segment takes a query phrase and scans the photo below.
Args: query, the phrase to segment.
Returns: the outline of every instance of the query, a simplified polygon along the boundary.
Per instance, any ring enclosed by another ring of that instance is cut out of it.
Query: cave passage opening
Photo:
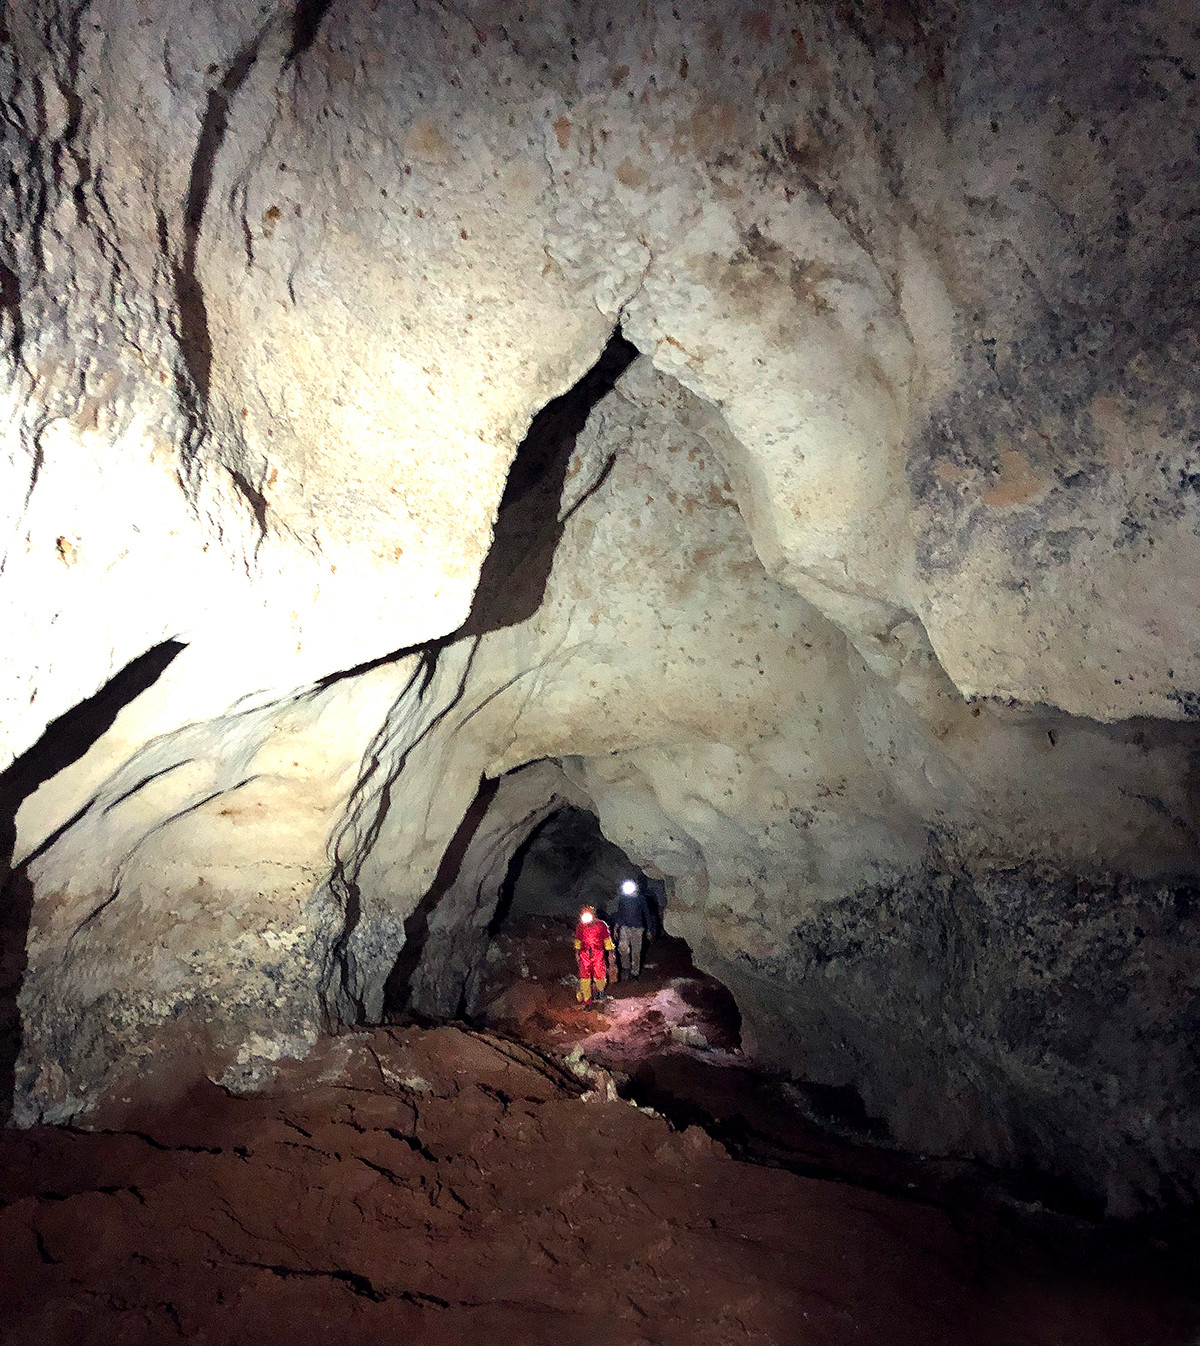
[[[727,1060],[740,1052],[741,1019],[733,996],[725,986],[696,967],[687,941],[667,930],[671,880],[643,870],[619,847],[604,836],[596,816],[586,808],[564,804],[536,826],[512,854],[489,928],[489,943],[479,983],[476,1018],[538,1047],[559,1051],[577,1047],[590,1059],[628,1074],[650,1059],[668,1053],[706,1052]],[[608,984],[606,998],[590,1011],[577,1003],[578,972],[572,942],[580,911],[589,905],[608,925],[622,958],[619,978]],[[620,950],[618,902],[622,886],[632,883],[646,896],[650,925],[644,937],[638,977],[629,976],[628,949]]]

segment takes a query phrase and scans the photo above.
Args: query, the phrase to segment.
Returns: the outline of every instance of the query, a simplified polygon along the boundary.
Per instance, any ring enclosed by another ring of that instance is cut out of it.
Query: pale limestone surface
[[[63,112],[26,151],[62,202],[46,221],[18,214],[12,224],[30,256],[20,274],[20,327],[9,327],[16,383],[7,424],[3,590],[11,641],[3,723],[6,759],[29,747],[44,726],[157,641],[177,637],[190,644],[172,672],[196,714],[216,713],[246,695],[264,701],[305,682],[450,632],[465,619],[510,459],[536,409],[572,384],[597,357],[612,325],[551,263],[545,249],[549,173],[543,149],[546,94],[527,73],[514,90],[506,68],[490,72],[497,103],[466,115],[446,69],[477,44],[470,23],[397,25],[388,12],[364,15],[349,58],[324,41],[294,60],[292,16],[164,8],[143,18],[113,0],[92,7],[77,35],[53,32],[47,48],[31,14],[13,21],[18,75],[12,105],[31,126],[41,99],[56,100],[73,39],[91,91],[82,119]],[[66,156],[71,177],[59,184],[53,165]]]
[[[1194,33],[1174,6],[859,7],[495,4],[304,8],[91,4],[75,18],[46,0],[14,13],[0,63],[6,154],[20,188],[6,201],[0,317],[6,364],[2,565],[5,759],[148,648],[175,637],[188,646],[77,763],[15,800],[17,878],[34,891],[18,1116],[72,1116],[154,1045],[186,1040],[218,1074],[299,1049],[322,1024],[381,1015],[389,976],[483,777],[559,757],[611,838],[676,881],[672,919],[734,991],[762,1056],[827,1083],[851,1084],[903,1144],[1046,1164],[1132,1208],[1196,1151],[1195,725],[1200,689],[1200,506],[1193,312],[1197,247]],[[475,593],[510,461],[533,414],[588,369],[617,324],[645,355],[593,414],[559,495],[551,480],[527,488],[535,512],[564,519],[546,592],[516,555]],[[450,935],[495,885],[491,850],[439,918]],[[489,818],[484,834],[512,844],[550,794]],[[437,1002],[436,942],[416,982]]]
[[[4,318],[11,361],[3,586],[12,640],[4,728],[10,753],[153,642],[176,635],[196,645],[174,669],[207,714],[246,694],[267,695],[453,630],[465,616],[511,453],[535,409],[581,374],[617,319],[658,366],[719,407],[735,441],[727,468],[764,565],[848,631],[866,657],[892,669],[930,646],[960,692],[1043,703],[1100,719],[1186,715],[1197,684],[1196,410],[1186,276],[1196,249],[1189,27],[1170,5],[1138,5],[1136,23],[1093,6],[1029,23],[986,6],[863,15],[849,28],[826,7],[592,6],[568,13],[558,4],[362,10],[333,3],[310,32],[304,15],[221,4],[137,10],[106,0],[70,23],[45,0],[15,16],[5,65],[11,120],[5,147],[25,187],[9,206]],[[1172,53],[1145,66],[1142,46]]]
[[[1162,1120],[1156,1159],[1125,1188],[1095,1170],[1131,1166],[1126,1113],[1144,1104],[1149,1085],[1130,1060],[1105,1061],[1120,1087],[1084,1128],[1068,1107],[1038,1099],[1036,1134],[1027,1135],[1028,1051],[1060,1051],[1052,1036],[1018,1043],[987,1021],[1013,989],[989,962],[1033,958],[1024,928],[1003,931],[984,898],[998,882],[1025,903],[1054,941],[1081,923],[1064,912],[1063,884],[1126,960],[1118,980],[1143,1008],[1116,1034],[1124,1049],[1172,1007],[1176,984],[1200,972],[1186,944],[1188,912],[1157,933],[1176,965],[1161,989],[1120,918],[1132,890],[1185,870],[1197,843],[1191,787],[1196,735],[1166,726],[1125,731],[1042,711],[1018,717],[970,707],[950,689],[920,706],[872,669],[829,621],[763,571],[719,465],[729,437],[713,410],[639,360],[596,408],[567,468],[562,532],[542,601],[528,620],[338,682],[323,692],[166,737],[111,782],[93,809],[29,870],[39,898],[25,991],[24,1117],[67,1115],[120,1078],[123,1057],[164,1046],[199,1019],[211,1072],[259,1070],[250,1040],[279,1044],[332,1019],[377,1021],[391,996],[429,1011],[452,1012],[467,993],[508,857],[557,798],[594,807],[608,836],[675,881],[667,922],[736,993],[751,1043],[764,1060],[826,1083],[851,1084],[904,1145],[1012,1161],[1031,1154],[1131,1208],[1192,1141],[1178,1110]],[[939,966],[939,884],[958,890],[957,921],[994,932],[970,958]],[[929,939],[926,969],[882,990],[875,962],[914,956],[905,941]],[[977,1038],[967,1065],[940,1041],[963,1003]],[[482,817],[462,826],[483,777],[502,781]],[[1082,1095],[1099,1069],[1083,1049],[1068,1073]],[[573,790],[556,770],[504,775],[525,762],[563,757]],[[874,955],[863,934],[852,957],[836,944],[857,924],[891,954]],[[1054,975],[1036,975],[1034,1002],[1067,993]],[[1163,1068],[1186,1069],[1187,1037],[1163,1049]],[[832,988],[810,973],[812,960],[839,970]],[[61,1015],[105,1030],[59,1034]],[[1043,1093],[1067,1067],[1037,1065]],[[288,945],[286,960],[264,951],[267,936]],[[1093,1032],[1112,1010],[1087,1007]],[[129,965],[134,931],[148,950]],[[187,920],[176,894],[189,875]],[[1038,883],[1053,897],[1037,912]],[[116,983],[126,1012],[109,1004]]]

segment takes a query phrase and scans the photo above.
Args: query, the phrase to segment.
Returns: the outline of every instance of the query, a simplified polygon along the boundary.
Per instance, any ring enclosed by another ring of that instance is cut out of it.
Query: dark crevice
[[[106,1185],[93,1189],[105,1195],[111,1195],[130,1194],[141,1205],[145,1206],[146,1202],[145,1194],[135,1185],[126,1184],[122,1185]]]
[[[577,437],[598,401],[609,393],[639,352],[618,331],[613,334],[594,366],[570,390],[548,403],[534,418],[510,468],[493,535],[466,622],[450,635],[393,653],[322,680],[322,687],[404,657],[419,656],[417,665],[364,758],[346,818],[334,844],[329,887],[342,906],[344,926],[332,949],[326,1004],[330,1024],[340,1021],[334,1007],[343,996],[359,1022],[365,1022],[365,1008],[356,990],[349,945],[363,913],[358,874],[380,835],[390,807],[393,790],[411,753],[463,699],[481,636],[527,621],[541,606],[556,550],[568,520],[605,483],[616,459],[612,457],[567,512],[560,510],[567,470]],[[409,999],[411,980],[426,940],[431,912],[452,883],[466,846],[487,806],[473,812],[488,791],[486,782],[446,853],[434,884],[405,923],[405,942],[386,984],[385,1001],[391,1014],[402,1012]],[[476,641],[454,694],[389,765],[398,725],[405,725],[414,699],[419,703],[429,691],[443,650],[468,638]],[[367,808],[374,810],[368,822],[362,815]]]
[[[586,1087],[579,1076],[566,1067],[558,1056],[540,1050],[532,1044],[498,1031],[461,1026],[461,1031],[488,1046],[506,1060],[520,1067],[532,1070],[560,1090],[571,1096],[579,1096]]]
[[[259,531],[259,544],[265,538],[267,531],[267,502],[262,492],[249,481],[243,473],[233,470],[231,474],[233,481],[251,508]]]
[[[385,985],[384,1004],[385,1020],[404,1013],[409,1009],[412,980],[422,957],[429,934],[429,922],[432,912],[457,879],[465,854],[497,792],[499,779],[481,779],[478,793],[463,818],[443,857],[432,885],[404,923],[404,943]]]
[[[106,910],[117,901],[121,892],[121,884],[118,879],[109,895],[80,921],[72,932],[68,939],[68,944]]]
[[[33,430],[32,437],[33,451],[29,478],[24,501],[24,509],[28,507],[45,462],[45,452],[42,443],[42,434],[48,421],[40,416]]]
[[[103,813],[107,814],[134,795],[156,780],[178,769],[187,763],[185,759],[173,763],[143,777],[104,806]]]
[[[286,60],[290,64],[311,48],[318,35],[320,26],[331,6],[332,0],[300,0],[294,12],[292,26],[291,44]]]
[[[844,1183],[901,1199],[922,1201],[901,1181],[891,1182],[862,1175],[851,1175],[837,1165],[802,1158],[776,1139],[759,1131],[740,1116],[717,1118],[700,1101],[660,1085],[652,1069],[636,1073],[618,1087],[620,1095],[642,1107],[650,1108],[668,1120],[677,1131],[696,1126],[705,1131],[735,1158],[745,1162],[785,1169],[805,1177]]]
[[[591,484],[565,513],[559,514],[567,468],[578,436],[596,403],[608,393],[639,352],[616,331],[595,364],[574,387],[550,402],[535,416],[511,466],[493,532],[493,542],[484,561],[468,618],[457,630],[444,637],[395,650],[349,668],[326,675],[315,684],[319,690],[413,656],[421,656],[425,687],[429,684],[440,652],[464,637],[481,635],[528,620],[541,604],[556,549],[568,520],[603,486],[616,462],[611,457]]]
[[[38,742],[10,764],[0,775],[0,828],[11,823],[20,804],[42,784],[81,758],[114,723],[119,712],[156,682],[170,664],[187,645],[174,639],[156,645],[130,662],[97,692],[48,724]],[[6,836],[0,831],[0,865],[10,864],[15,834]]]
[[[396,1128],[389,1127],[385,1129],[389,1136],[405,1144],[411,1150],[427,1161],[433,1163],[438,1163],[436,1157],[415,1135],[411,1135]]]
[[[0,1123],[11,1117],[15,1064],[21,1048],[21,1026],[17,1001],[27,966],[26,945],[33,903],[33,887],[28,875],[29,865],[91,807],[87,803],[45,840],[18,867],[13,867],[16,838],[16,816],[23,802],[43,784],[80,759],[114,723],[120,711],[153,685],[186,645],[168,639],[134,659],[97,692],[50,723],[35,744],[0,773]]]
[[[355,1294],[376,1303],[383,1303],[389,1296],[377,1290],[367,1276],[344,1269],[317,1269],[297,1268],[237,1258],[231,1259],[235,1265],[267,1271],[282,1279],[295,1278],[328,1278],[345,1283]]]
[[[449,638],[426,645],[419,661],[366,754],[351,796],[351,806],[334,842],[329,887],[342,906],[343,927],[330,952],[332,980],[326,987],[326,1012],[331,1024],[341,1021],[335,1005],[341,995],[353,1006],[356,1024],[366,1021],[365,1006],[354,988],[356,980],[351,963],[350,942],[362,916],[362,897],[358,878],[365,860],[374,848],[390,810],[392,792],[411,754],[462,700],[478,648],[476,640],[453,695],[385,767],[397,733],[403,733],[411,698],[422,701],[432,684],[440,654],[449,642]],[[381,772],[384,778],[377,788],[373,782]],[[372,811],[368,820],[363,817],[364,807]]]
[[[471,611],[457,636],[480,635],[521,623],[533,616],[543,601],[555,551],[571,514],[606,481],[611,463],[570,511],[560,515],[560,505],[571,455],[578,437],[595,405],[610,392],[639,352],[618,331],[612,336],[596,364],[570,390],[548,403],[535,417],[513,460],[496,520],[492,545],[483,563]]]
[[[267,29],[263,30],[240,50],[219,84],[209,91],[184,203],[182,255],[172,269],[179,328],[179,346],[187,377],[177,380],[177,391],[189,421],[193,445],[203,432],[207,422],[212,360],[212,343],[204,291],[197,270],[197,255],[203,220],[211,192],[217,157],[225,138],[232,101],[249,76],[257,60]],[[165,254],[165,227],[160,216],[159,226],[160,244]]]
[[[488,927],[488,940],[496,938],[510,913],[515,895],[517,882],[527,855],[562,809],[556,809],[534,828],[520,845],[516,847],[510,859],[505,876],[501,883],[496,907]]]
[[[21,290],[19,278],[15,272],[0,261],[0,308],[9,314],[12,325],[12,333],[9,344],[10,355],[15,365],[21,363],[25,340],[25,333],[21,303]]]
[[[425,675],[424,682],[427,687],[438,654],[451,643],[453,636],[400,648],[357,665],[328,674],[314,682],[315,690],[323,690],[345,680],[357,678],[378,668],[414,657],[419,657],[421,669]],[[406,690],[412,686],[411,678]],[[434,664],[428,663],[431,657]]]
[[[128,1129],[87,1129],[66,1124],[60,1128],[66,1133],[80,1137],[97,1136],[112,1136],[133,1138],[160,1152],[220,1155],[225,1152],[221,1146],[213,1146],[165,1143],[147,1132]]]

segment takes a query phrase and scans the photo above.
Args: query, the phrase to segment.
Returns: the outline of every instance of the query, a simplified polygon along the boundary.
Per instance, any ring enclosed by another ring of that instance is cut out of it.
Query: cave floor
[[[97,1133],[47,1127],[0,1136],[3,1340],[34,1346],[168,1342],[459,1342],[782,1343],[1163,1343],[1190,1341],[1191,1313],[1180,1294],[1134,1268],[1052,1266],[1044,1245],[996,1255],[985,1222],[917,1198],[736,1159],[700,1127],[673,1128],[663,1117],[619,1098],[609,1073],[594,1067],[587,1081],[509,1038],[448,1026],[382,1029],[329,1039],[305,1062],[288,1066],[269,1094],[236,1097],[206,1082],[170,1107],[124,1117],[120,1128]]]
[[[1181,1264],[1141,1240],[1109,1234],[988,1185],[969,1167],[922,1162],[835,1135],[806,1116],[819,1103],[754,1072],[734,1052],[729,1005],[689,969],[684,949],[655,945],[646,978],[620,989],[610,1011],[582,1014],[537,948],[557,959],[551,930],[528,933],[492,961],[498,991],[509,955],[551,986],[522,1030],[555,1046],[462,1026],[381,1028],[325,1039],[305,1062],[285,1063],[269,1093],[236,1096],[205,1080],[174,1100],[99,1117],[103,1131],[48,1127],[0,1132],[0,1341],[42,1346],[195,1341],[208,1343],[549,1342],[604,1339],[623,1344],[840,1343],[1098,1346],[1194,1342],[1198,1315]]]
[[[734,1063],[741,1045],[737,1007],[727,988],[694,967],[689,948],[683,940],[664,936],[647,944],[640,979],[610,984],[606,1000],[589,1011],[578,1005],[571,922],[549,917],[529,916],[509,922],[493,944],[487,963],[482,996],[484,1020],[518,1035],[526,1042],[557,1053],[577,1048],[587,1059],[617,1070],[633,1071],[652,1058],[674,1053],[702,1052],[706,1059]]]

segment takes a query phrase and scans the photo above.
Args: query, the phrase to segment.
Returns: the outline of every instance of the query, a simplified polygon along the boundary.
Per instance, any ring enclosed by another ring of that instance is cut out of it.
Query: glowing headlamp
[[[625,879],[620,886],[620,891],[623,895],[628,896],[634,895],[638,889],[637,882],[631,879]]]

